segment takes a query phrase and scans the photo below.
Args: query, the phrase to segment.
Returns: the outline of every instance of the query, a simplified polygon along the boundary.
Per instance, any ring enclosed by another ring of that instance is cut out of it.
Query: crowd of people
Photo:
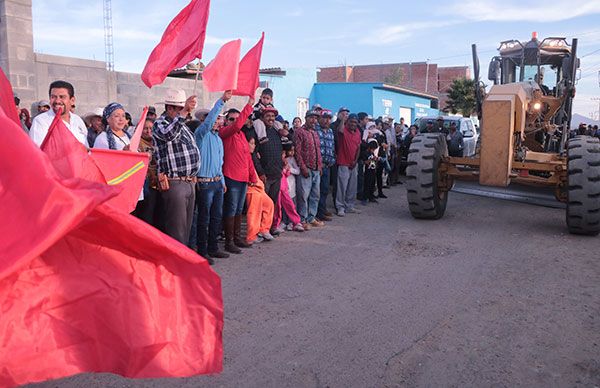
[[[232,91],[225,91],[210,109],[197,109],[197,96],[186,96],[183,90],[168,90],[163,101],[164,109],[159,116],[155,107],[149,107],[144,124],[138,151],[148,153],[150,162],[146,181],[137,206],[133,214],[196,251],[214,265],[214,259],[226,258],[258,243],[272,240],[286,232],[304,232],[323,227],[334,218],[359,213],[358,202],[366,205],[387,197],[382,189],[400,183],[401,160],[417,131],[416,127],[409,128],[401,118],[396,124],[390,116],[374,119],[365,112],[353,113],[343,106],[335,113],[316,104],[306,114],[304,118],[296,117],[290,123],[280,115],[274,104],[272,89],[262,90],[258,103],[251,96],[241,111],[234,108],[223,109],[232,96]],[[39,101],[34,118],[21,114],[23,127],[37,146],[41,145],[56,114],[61,110],[61,119],[77,140],[89,148],[128,150],[135,127],[124,106],[115,101],[80,118],[75,112],[75,89],[67,81],[54,81],[49,88],[49,101]],[[242,230],[243,214],[246,219],[246,232]]]
[[[258,243],[271,240],[287,231],[304,232],[323,227],[334,218],[360,212],[356,204],[367,205],[386,198],[384,189],[401,183],[400,179],[411,142],[418,132],[418,127],[405,125],[403,117],[396,123],[392,117],[374,118],[364,112],[354,113],[342,106],[335,113],[316,104],[301,118],[296,116],[291,123],[281,116],[274,105],[273,91],[268,88],[263,90],[257,103],[250,97],[241,111],[234,108],[223,109],[232,96],[231,90],[224,92],[211,109],[197,109],[197,96],[187,97],[183,90],[168,90],[164,98],[162,114],[158,115],[155,107],[148,107],[138,152],[148,152],[150,161],[146,181],[137,206],[133,214],[195,250],[213,265],[215,259],[226,258]],[[25,110],[19,110],[23,128],[37,145],[41,145],[57,112],[62,111],[62,120],[77,140],[89,148],[128,150],[134,127],[131,116],[121,104],[115,101],[80,118],[75,112],[75,89],[67,81],[54,81],[49,88],[49,101],[38,102],[34,118]],[[451,156],[462,156],[462,137],[454,126],[447,128],[428,120],[425,132],[445,132]],[[597,127],[580,125],[576,133],[600,137]],[[243,214],[246,218],[246,234],[242,233]],[[219,246],[223,236],[224,247]]]

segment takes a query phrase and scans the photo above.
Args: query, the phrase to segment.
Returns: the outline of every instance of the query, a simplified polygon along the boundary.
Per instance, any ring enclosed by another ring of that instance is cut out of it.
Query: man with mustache
[[[36,116],[33,120],[29,134],[31,139],[40,147],[48,132],[48,130],[58,110],[62,109],[61,118],[66,126],[79,142],[88,147],[87,136],[87,127],[81,118],[70,111],[75,104],[74,87],[68,82],[59,80],[51,83],[49,89],[49,93],[51,109]]]

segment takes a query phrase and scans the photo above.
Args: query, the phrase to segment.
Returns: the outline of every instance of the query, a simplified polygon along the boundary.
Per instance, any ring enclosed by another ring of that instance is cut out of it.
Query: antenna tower
[[[113,38],[112,15],[112,11],[111,0],[103,0],[103,7],[104,29],[105,56],[106,67],[108,71],[114,71],[114,53]]]

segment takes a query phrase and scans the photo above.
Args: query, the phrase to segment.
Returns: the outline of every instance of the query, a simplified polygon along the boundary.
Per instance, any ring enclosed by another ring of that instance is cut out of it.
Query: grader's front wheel
[[[567,225],[570,233],[584,235],[598,235],[600,230],[600,140],[587,136],[578,136],[569,140],[567,148],[568,166],[568,183],[567,192],[568,198],[566,216]]]
[[[410,147],[406,172],[407,178],[406,186],[409,209],[413,217],[419,219],[438,219],[442,217],[445,211],[448,197],[448,193],[444,191],[439,190],[439,173],[438,169],[443,157],[448,155],[447,145],[445,138],[442,134],[431,134],[419,134],[413,140]]]

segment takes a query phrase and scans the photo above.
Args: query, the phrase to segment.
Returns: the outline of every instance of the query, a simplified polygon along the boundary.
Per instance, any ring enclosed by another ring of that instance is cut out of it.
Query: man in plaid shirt
[[[302,221],[304,229],[310,229],[311,226],[316,227],[324,226],[324,223],[316,219],[320,194],[320,180],[322,164],[321,150],[319,136],[316,131],[315,128],[319,115],[314,111],[308,111],[305,116],[306,120],[305,125],[297,129],[294,134],[296,151],[295,158],[300,169],[300,175],[296,176],[297,204],[297,209]]]
[[[331,111],[325,109],[321,111],[316,130],[319,135],[322,160],[322,172],[320,180],[320,196],[317,214],[317,218],[322,221],[332,221],[332,213],[327,210],[327,197],[329,193],[331,175],[336,163],[334,132],[330,127],[331,123],[332,115]]]
[[[160,190],[163,209],[163,232],[184,244],[188,243],[192,222],[195,199],[195,185],[200,162],[200,155],[193,134],[185,124],[185,118],[180,115],[186,104],[186,98],[184,90],[168,90],[165,100],[165,112],[155,121],[153,129],[153,137],[156,144]]]

